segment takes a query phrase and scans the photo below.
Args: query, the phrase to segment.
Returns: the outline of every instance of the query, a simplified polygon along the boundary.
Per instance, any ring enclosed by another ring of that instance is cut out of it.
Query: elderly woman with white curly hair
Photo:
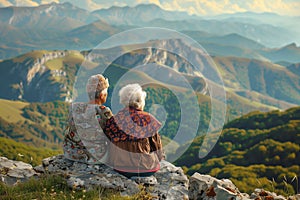
[[[138,84],[128,84],[119,91],[120,101],[125,107],[114,116],[107,121],[104,131],[113,144],[110,147],[110,155],[109,157],[110,163],[115,170],[128,177],[139,176],[145,177],[150,176],[160,169],[159,161],[161,161],[164,157],[161,139],[158,131],[162,124],[153,116],[149,113],[143,111],[145,104],[146,92],[142,90],[141,86]]]

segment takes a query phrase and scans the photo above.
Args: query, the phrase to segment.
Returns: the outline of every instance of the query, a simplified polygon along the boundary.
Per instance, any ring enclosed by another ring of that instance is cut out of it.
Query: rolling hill
[[[300,56],[300,47],[298,47],[294,42],[283,47],[274,49],[267,49],[260,51],[263,56],[274,62],[287,61],[294,63],[299,63],[300,61],[299,54]]]
[[[272,111],[267,113],[259,112],[253,112],[232,121],[226,124],[217,143],[209,154],[204,158],[200,159],[198,155],[204,136],[201,136],[195,139],[183,156],[176,161],[176,165],[185,166],[185,169],[188,174],[193,174],[194,172],[207,173],[218,178],[229,178],[238,186],[241,191],[248,192],[258,187],[268,189],[285,195],[294,193],[299,191],[299,186],[296,180],[300,173],[299,163],[300,137],[300,107],[295,107],[282,112],[278,111]],[[215,135],[210,135],[212,140]]]
[[[299,76],[285,67],[275,64],[268,62],[243,58],[229,57],[214,57],[214,60],[218,67],[223,78],[225,86],[231,88],[235,90],[239,90],[254,91],[266,96],[272,97],[272,98],[294,104],[299,105]]]
[[[1,99],[0,103],[1,107],[0,122],[0,137],[3,137],[12,139],[15,141],[24,143],[36,147],[40,147],[56,149],[61,149],[61,142],[63,138],[66,119],[68,111],[69,105],[70,104],[62,102],[38,103],[26,103],[18,101],[10,101]]]
[[[24,102],[3,100],[1,102],[2,107],[0,123],[2,137],[6,137],[39,147],[45,147],[58,148],[62,142],[65,117],[67,115],[68,103],[64,102],[56,102],[56,100],[69,101],[72,95],[71,93],[76,75],[88,52],[68,51],[45,51],[34,51],[0,63],[0,77],[8,83],[1,86],[3,98],[13,100],[19,99]],[[148,93],[147,104],[148,111],[155,104],[163,105],[168,117],[164,127],[161,132],[164,136],[172,138],[177,131],[180,118],[180,105],[178,100],[171,89],[182,91],[187,90],[181,86],[169,85],[165,81],[168,75],[160,76],[161,70],[174,69],[188,80],[197,93],[199,104],[201,121],[198,135],[202,135],[201,131],[206,130],[210,121],[211,103],[204,79],[192,73],[193,69],[186,60],[182,59],[171,53],[155,49],[138,49],[122,56],[117,59],[108,67],[104,73],[110,80],[111,85],[107,105],[110,106],[112,95],[119,80],[130,71],[132,75],[131,81],[150,81],[152,85],[144,86]],[[224,80],[227,99],[227,112],[226,121],[230,121],[242,115],[256,110],[267,111],[280,108],[282,109],[292,107],[299,103],[296,98],[299,93],[297,86],[297,74],[293,73],[297,66],[288,68],[270,63],[241,58],[227,57],[213,57]],[[158,64],[159,68],[150,68],[143,73],[132,70],[132,67],[152,63]],[[85,64],[92,66],[92,70],[97,70],[98,57],[93,54]],[[166,44],[170,46],[180,44],[177,48],[183,47],[178,40]],[[272,95],[272,91],[281,90],[281,96]],[[279,84],[274,83],[274,76],[278,76]],[[165,55],[165,59],[161,60],[159,55]],[[293,95],[287,95],[289,91],[293,91]],[[257,72],[262,75],[258,80]],[[152,76],[147,75],[151,70]],[[175,76],[173,82],[177,81]],[[46,103],[35,103],[37,101]],[[216,101],[219,106],[221,102]]]

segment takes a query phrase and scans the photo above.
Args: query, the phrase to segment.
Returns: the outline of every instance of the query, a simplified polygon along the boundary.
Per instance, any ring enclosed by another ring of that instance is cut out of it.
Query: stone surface
[[[40,174],[39,173],[35,171],[31,165],[20,161],[14,161],[10,160],[5,157],[0,157],[0,181],[5,183],[9,185],[13,185],[19,182],[23,182],[23,181],[27,180],[32,177],[36,177]]]
[[[120,191],[122,196],[129,196],[138,193],[140,190],[139,184],[133,180],[129,179],[122,175],[116,172],[111,168],[105,165],[100,164],[96,165],[91,165],[83,163],[75,162],[65,159],[63,155],[60,155],[48,158],[43,160],[42,165],[34,168],[39,172],[44,171],[48,173],[62,174],[67,180],[68,185],[73,188],[84,188],[88,190],[98,186],[105,188],[114,189]],[[161,161],[161,169],[156,173],[154,175],[158,183],[145,188],[154,198],[152,199],[188,199],[188,179],[181,168],[174,165],[166,161]]]
[[[229,179],[225,179],[219,180],[215,178],[208,175],[204,175],[197,173],[196,173],[190,178],[189,193],[189,198],[194,200],[208,200],[212,199],[217,200],[247,200],[249,199],[249,195],[242,194],[238,189]]]
[[[269,200],[286,200],[286,198],[281,195],[277,195],[276,193],[263,190],[264,189],[255,189],[253,193],[252,193],[250,197],[252,198],[250,199],[254,199]],[[294,198],[292,197],[291,197],[292,199]]]
[[[100,186],[104,188],[114,189],[124,196],[130,196],[141,191],[141,184],[153,197],[153,199],[161,199],[176,200],[180,199],[203,200],[287,200],[300,200],[300,194],[286,198],[280,195],[261,189],[255,189],[251,195],[241,193],[237,187],[228,179],[219,180],[213,177],[196,173],[188,180],[182,169],[166,161],[161,162],[161,169],[152,176],[154,181],[152,185],[146,184],[142,185],[138,179],[129,179],[121,175],[108,166],[100,164],[95,165],[91,165],[83,163],[75,162],[65,159],[63,155],[59,155],[44,159],[41,165],[33,168],[31,165],[23,162],[10,160],[4,157],[0,157],[0,181],[10,185],[14,185],[27,180],[32,177],[37,177],[43,173],[58,174],[65,178],[69,187],[76,189],[84,188],[88,190]]]

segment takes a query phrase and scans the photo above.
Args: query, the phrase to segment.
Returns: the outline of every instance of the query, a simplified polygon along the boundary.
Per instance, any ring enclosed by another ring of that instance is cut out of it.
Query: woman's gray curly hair
[[[125,106],[130,106],[134,107],[138,109],[143,109],[145,105],[146,93],[139,84],[129,84],[125,86],[119,91],[120,101],[120,103],[124,105]]]

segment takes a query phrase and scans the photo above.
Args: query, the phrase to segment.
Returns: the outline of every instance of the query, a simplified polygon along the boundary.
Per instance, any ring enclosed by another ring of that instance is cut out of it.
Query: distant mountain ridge
[[[97,20],[97,18],[92,16],[88,11],[79,8],[74,6],[70,3],[66,3],[60,4],[53,3],[49,4],[45,4],[37,7],[14,7],[0,8],[0,19],[1,23],[8,24],[15,26],[19,28],[27,28],[42,29],[46,26],[51,26],[51,28],[56,28],[60,30],[64,30],[77,27],[82,25],[85,23],[89,23],[93,21]],[[61,24],[61,21],[65,21],[64,25],[55,27],[55,25]],[[53,23],[53,25],[50,24]]]
[[[137,25],[141,23],[147,22],[155,19],[160,18],[172,21],[178,19],[190,19],[195,17],[196,16],[191,16],[186,13],[187,12],[171,11],[167,11],[154,4],[139,4],[138,6],[132,7],[124,6],[126,7],[120,7],[114,6],[107,9],[102,9],[94,11],[91,13],[93,14],[104,20],[110,24],[115,24],[119,25],[123,24],[128,25]]]
[[[295,44],[297,43],[292,43],[280,48],[275,49],[271,49],[264,51],[262,50],[260,51],[262,55],[271,60],[274,62],[284,61],[288,61],[294,63],[295,63],[299,62],[300,48],[300,47]],[[283,59],[284,58],[286,59]]]
[[[269,59],[272,61],[300,62],[299,55],[296,49],[292,50],[291,55],[284,54],[279,58],[273,54],[269,55],[274,50],[270,49],[266,54],[263,47],[279,47],[284,46],[293,42],[299,43],[298,33],[291,27],[275,26],[271,24],[254,24],[244,20],[228,21],[221,17],[209,18],[188,15],[184,12],[167,11],[162,9],[156,5],[150,4],[144,4],[133,7],[114,7],[98,10],[91,12],[74,6],[70,3],[57,4],[56,3],[42,5],[37,7],[10,7],[0,8],[0,58],[9,58],[28,51],[41,49],[56,50],[74,49],[79,50],[92,48],[105,39],[116,33],[133,28],[145,27],[146,26],[168,28],[183,32],[193,32],[200,31],[196,34],[190,34],[195,40],[203,42],[203,46],[207,47],[209,52],[216,55],[231,56],[244,56],[249,58],[264,59]],[[261,16],[261,14],[253,13],[245,13],[246,19],[256,16]],[[105,26],[94,26],[101,23],[106,24]],[[209,38],[205,37],[207,33],[211,36]],[[248,53],[248,49],[255,50]],[[206,32],[203,36],[198,34]],[[237,43],[233,42],[237,39]]]

